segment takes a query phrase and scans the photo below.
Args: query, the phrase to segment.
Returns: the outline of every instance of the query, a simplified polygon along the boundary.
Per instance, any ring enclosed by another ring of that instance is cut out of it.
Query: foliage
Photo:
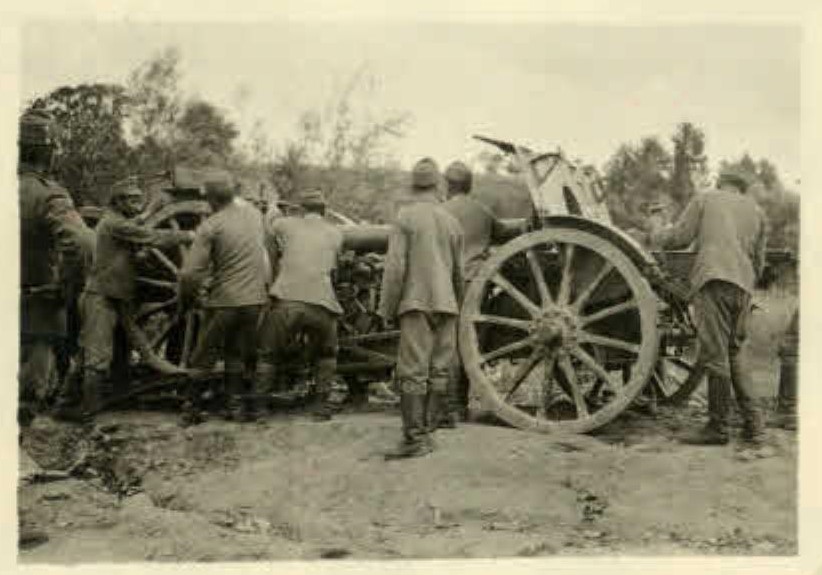
[[[606,163],[604,172],[606,201],[614,223],[622,228],[642,227],[645,214],[649,205],[659,202],[661,196],[670,196],[670,176],[673,159],[656,137],[645,137],[637,145],[623,144]]]
[[[106,190],[128,170],[128,146],[124,138],[122,124],[129,102],[127,93],[123,87],[110,84],[82,84],[77,86],[66,86],[58,88],[43,97],[37,98],[30,104],[31,108],[48,110],[53,116],[58,127],[57,136],[60,152],[55,167],[55,175],[72,193],[77,204],[98,203],[104,200]]]
[[[387,173],[391,171],[393,160],[386,148],[389,142],[403,137],[411,119],[409,113],[387,113],[373,110],[369,104],[377,83],[364,66],[355,72],[340,92],[324,110],[306,110],[298,117],[297,136],[283,143],[272,165],[272,179],[281,196],[286,198],[307,185],[320,185],[330,198],[339,196],[341,201],[357,203],[366,190],[380,189]],[[360,174],[356,179],[351,174]]]
[[[721,168],[732,167],[740,170],[746,173],[752,182],[749,192],[759,203],[766,215],[769,224],[768,241],[770,247],[788,249],[798,253],[799,243],[799,227],[800,203],[799,196],[786,188],[780,178],[776,166],[766,159],[754,160],[747,152],[737,160],[729,161],[725,160],[720,163]]]

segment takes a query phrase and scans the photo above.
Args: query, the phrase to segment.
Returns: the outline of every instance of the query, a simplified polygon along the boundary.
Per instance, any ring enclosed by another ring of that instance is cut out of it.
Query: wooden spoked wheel
[[[459,346],[464,367],[485,408],[512,426],[547,433],[559,432],[578,433],[592,431],[613,419],[627,407],[647,383],[658,360],[658,301],[651,287],[633,261],[613,243],[589,231],[565,227],[554,227],[526,234],[502,246],[489,258],[467,291],[459,320]]]
[[[139,361],[156,370],[166,374],[172,374],[184,371],[196,340],[196,333],[199,321],[195,311],[188,312],[184,317],[179,314],[177,288],[180,267],[189,247],[181,244],[173,248],[163,249],[151,247],[143,250],[139,264],[138,287],[138,301],[125,327],[131,344],[139,356]],[[185,230],[193,231],[210,212],[210,206],[205,202],[193,200],[174,203],[167,205],[148,218],[145,225],[154,229]]]

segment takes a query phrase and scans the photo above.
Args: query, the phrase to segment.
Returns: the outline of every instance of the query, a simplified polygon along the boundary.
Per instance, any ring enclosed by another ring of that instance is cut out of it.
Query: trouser
[[[262,322],[260,333],[260,348],[258,366],[258,379],[261,385],[269,388],[260,390],[265,392],[272,391],[277,377],[275,373],[276,367],[287,363],[291,339],[296,335],[304,336],[308,355],[315,367],[315,382],[317,395],[322,397],[328,394],[336,374],[338,349],[337,316],[325,307],[298,301],[274,299],[271,303]]]
[[[699,362],[704,365],[708,375],[710,424],[723,431],[728,429],[731,388],[732,389],[746,428],[753,431],[761,427],[761,415],[752,395],[753,385],[751,373],[740,353],[741,347],[746,338],[751,312],[751,295],[733,284],[715,279],[706,283],[695,296],[693,301],[696,313],[696,326],[699,345]]]
[[[55,356],[52,338],[29,335],[21,336],[20,350],[20,365],[18,377],[19,395],[20,406],[39,411],[51,396],[55,373]]]
[[[122,346],[115,346],[115,341],[125,341],[125,337],[118,337],[118,333],[123,330],[121,319],[131,312],[129,301],[115,299],[93,292],[84,292],[80,299],[80,311],[82,322],[80,341],[82,348],[83,379],[82,392],[87,409],[96,409],[100,399],[113,392],[113,384],[110,376],[116,353]],[[121,373],[118,381],[126,374]]]
[[[792,414],[796,412],[798,388],[798,375],[799,331],[799,309],[797,308],[792,317],[780,348],[780,371],[778,397],[778,407],[780,411]]]
[[[424,312],[414,310],[402,314],[399,319],[400,335],[396,373],[396,377],[401,395],[423,397],[432,394],[444,395],[447,391],[451,373],[454,368],[456,352],[456,315]],[[416,410],[403,411],[403,432],[409,441],[424,433],[430,425],[423,416],[421,421]]]
[[[205,309],[198,340],[189,363],[191,368],[196,371],[210,370],[219,359],[223,359],[225,366],[225,378],[212,386],[212,390],[219,398],[228,395],[234,396],[249,393],[250,377],[256,357],[258,323],[262,306],[258,305],[241,306]],[[198,390],[192,389],[195,394]]]

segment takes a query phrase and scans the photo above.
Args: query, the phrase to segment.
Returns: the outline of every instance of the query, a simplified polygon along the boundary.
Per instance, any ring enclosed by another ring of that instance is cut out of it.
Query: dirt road
[[[386,463],[381,455],[398,439],[398,415],[390,413],[349,413],[327,423],[315,423],[299,416],[280,416],[249,426],[215,420],[187,430],[177,426],[171,413],[111,413],[99,420],[106,433],[80,440],[76,428],[41,419],[27,436],[26,449],[44,467],[66,467],[77,450],[89,453],[88,465],[75,473],[86,478],[20,485],[20,516],[49,532],[49,542],[20,552],[21,562],[272,560],[290,558],[387,558],[527,556],[566,554],[792,554],[796,552],[795,436],[780,430],[768,430],[767,458],[752,458],[734,447],[691,447],[675,442],[677,434],[693,428],[697,414],[687,408],[651,416],[628,412],[601,437],[561,443],[509,428],[477,424],[437,433],[438,451],[422,459]]]

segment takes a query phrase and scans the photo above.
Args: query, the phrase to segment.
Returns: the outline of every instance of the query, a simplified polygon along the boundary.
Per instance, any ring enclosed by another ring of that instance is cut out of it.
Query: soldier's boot
[[[331,420],[336,410],[329,400],[332,383],[336,369],[336,358],[321,358],[318,362],[316,373],[316,390],[309,403],[309,411],[315,421],[326,421]]]
[[[426,396],[422,394],[401,393],[400,406],[403,428],[403,439],[395,449],[385,454],[385,460],[405,459],[423,456],[433,451],[434,447],[433,440],[425,425]]]
[[[275,365],[269,361],[260,359],[257,363],[253,381],[254,393],[262,395],[271,396],[277,393],[277,389],[281,386],[278,382],[281,377]],[[273,409],[274,405],[273,397],[265,401],[266,408]]]
[[[227,420],[242,420],[243,414],[243,388],[244,386],[242,370],[232,365],[226,365],[226,369],[223,379],[223,384],[225,391],[222,402],[219,408],[223,416]]]
[[[779,389],[778,393],[776,415],[776,426],[794,432],[797,428],[797,364],[794,360],[782,358],[780,369]]]
[[[711,374],[708,379],[709,420],[706,425],[696,432],[684,438],[683,443],[695,445],[726,445],[730,442],[729,425],[730,391],[731,383],[727,377]]]
[[[731,358],[731,381],[738,406],[740,410],[743,422],[741,438],[748,446],[759,447],[764,441],[764,428],[762,414],[752,394],[752,376],[745,363],[743,363],[737,355]]]
[[[260,393],[255,376],[250,378],[243,376],[241,393],[242,395],[242,405],[240,417],[240,421],[245,422],[256,422],[259,416],[258,407],[258,402],[257,398]]]
[[[83,373],[82,384],[82,398],[78,406],[71,409],[67,408],[59,413],[60,419],[71,422],[88,424],[93,422],[97,413],[102,409],[105,400],[111,396],[112,390],[112,385],[105,371],[91,368],[86,368]]]
[[[75,409],[80,404],[82,397],[82,369],[78,367],[78,363],[72,363],[67,373],[64,381],[58,393],[53,410],[54,415],[59,418],[61,413]]]
[[[427,430],[431,433],[435,432],[439,428],[455,428],[456,424],[448,409],[447,398],[444,393],[431,389],[426,396],[426,413],[425,417]]]

